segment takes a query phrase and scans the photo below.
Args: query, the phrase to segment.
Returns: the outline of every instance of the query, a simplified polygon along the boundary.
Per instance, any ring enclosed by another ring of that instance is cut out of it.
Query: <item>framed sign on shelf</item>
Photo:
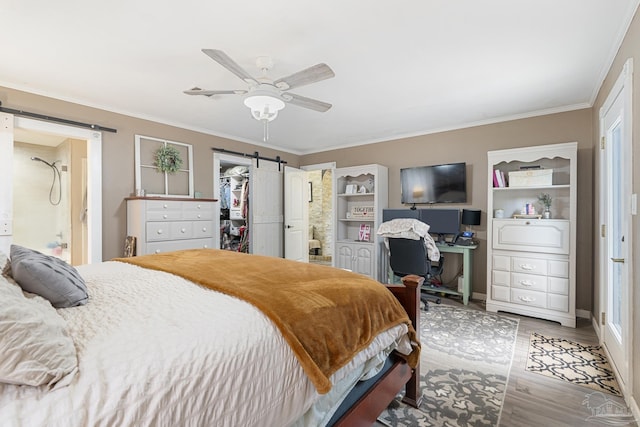
[[[194,198],[193,170],[193,150],[192,145],[163,139],[140,135],[135,135],[135,194],[142,194],[153,197],[175,197]]]

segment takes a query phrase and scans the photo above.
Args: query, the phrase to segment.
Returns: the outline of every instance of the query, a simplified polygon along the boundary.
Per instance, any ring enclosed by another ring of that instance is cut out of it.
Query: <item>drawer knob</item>
[[[183,227],[181,230],[181,233],[185,233],[186,231],[185,227],[184,229]]]
[[[206,232],[207,230],[206,226],[205,228],[204,226],[202,229],[203,232]]]
[[[169,205],[165,204],[164,203],[163,208],[167,209],[165,208],[168,208],[168,206]]]
[[[521,280],[520,283],[522,286],[529,287],[533,286],[536,283],[525,280]]]
[[[155,251],[156,254],[160,253],[160,251],[161,250],[157,249]]]
[[[197,206],[197,209],[201,209],[201,205],[199,203]]]
[[[535,301],[535,298],[523,296],[522,295],[519,299],[524,302],[531,302]]]
[[[163,219],[167,219],[168,217],[167,213],[166,215],[165,213],[163,216]]]
[[[199,220],[201,218],[201,214],[198,214],[197,217]]]
[[[162,234],[163,232],[163,230],[162,229],[158,229],[157,232],[157,234]]]
[[[208,246],[206,243],[204,246],[203,244],[203,248],[206,248],[204,249],[208,248]]]
[[[535,266],[528,264],[520,264],[520,268],[523,270],[534,270],[535,268]]]

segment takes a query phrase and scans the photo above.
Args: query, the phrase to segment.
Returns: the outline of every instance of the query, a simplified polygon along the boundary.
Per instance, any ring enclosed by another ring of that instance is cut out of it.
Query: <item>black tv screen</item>
[[[401,202],[405,204],[462,203],[466,203],[467,199],[466,190],[466,163],[452,163],[448,164],[406,168],[400,169],[401,187]]]

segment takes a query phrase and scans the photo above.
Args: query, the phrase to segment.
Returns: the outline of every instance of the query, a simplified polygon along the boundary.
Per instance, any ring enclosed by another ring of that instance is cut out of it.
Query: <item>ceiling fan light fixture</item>
[[[285,103],[281,99],[268,95],[255,94],[255,91],[253,94],[246,97],[244,101],[244,104],[251,109],[251,114],[256,120],[263,121],[272,121],[277,117],[278,111],[283,109],[285,107]]]

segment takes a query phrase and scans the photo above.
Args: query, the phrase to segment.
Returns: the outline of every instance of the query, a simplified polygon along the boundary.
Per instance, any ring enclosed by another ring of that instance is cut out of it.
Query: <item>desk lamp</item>
[[[472,226],[476,225],[480,225],[481,221],[481,210],[466,209],[462,209],[462,216],[461,223],[468,226],[469,231],[473,232],[473,228]]]

